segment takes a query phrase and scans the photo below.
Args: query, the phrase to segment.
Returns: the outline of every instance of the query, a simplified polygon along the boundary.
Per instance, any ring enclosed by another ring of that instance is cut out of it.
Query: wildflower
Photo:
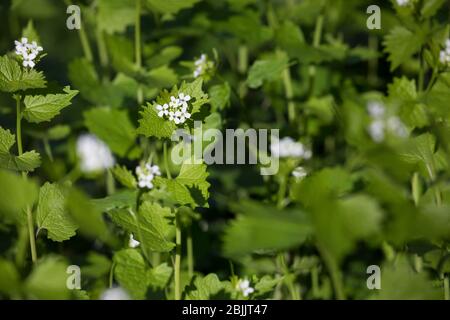
[[[385,126],[383,121],[381,120],[375,120],[369,125],[369,129],[368,130],[371,137],[374,141],[378,143],[383,141],[385,136],[384,130],[385,132]]]
[[[294,141],[291,137],[286,137],[280,140],[276,140],[272,141],[271,146],[271,150],[272,156],[284,158],[288,157],[297,158],[310,159],[313,153],[305,147],[302,143]]]
[[[78,157],[80,161],[80,167],[83,172],[88,173],[100,171],[110,168],[114,166],[115,162],[114,158],[108,146],[102,141],[95,136],[91,134],[82,134],[78,139],[76,145],[76,150]]]
[[[384,116],[385,110],[384,106],[379,102],[372,101],[368,103],[367,108],[368,111],[371,117],[375,118],[379,118]]]
[[[240,279],[237,284],[237,290],[241,292],[245,296],[243,297],[248,297],[250,294],[254,292],[254,287],[253,289],[250,285],[250,281],[246,279],[242,280],[243,279]]]
[[[440,53],[440,60],[442,64],[450,65],[450,39],[446,40],[445,49],[441,50]]]
[[[27,38],[23,37],[20,41],[15,41],[15,53],[22,58],[22,65],[25,67],[34,68],[34,67],[36,63],[35,59],[36,60],[39,54],[43,49],[42,47],[37,45],[36,41],[31,41],[33,42],[29,43]]]
[[[157,105],[156,107],[159,117],[166,117],[169,121],[173,121],[176,124],[182,124],[191,117],[189,110],[189,106],[188,102],[192,99],[190,96],[183,93],[179,93],[178,97],[172,96],[170,98],[170,102],[162,105]]]
[[[100,299],[103,300],[130,300],[130,296],[129,295],[125,290],[120,287],[115,287],[117,288],[111,288],[106,290],[101,294]]]
[[[138,178],[138,184],[140,188],[146,188],[151,189],[153,188],[153,184],[152,182],[155,176],[161,176],[160,169],[157,165],[151,165],[151,163],[145,163],[147,164],[142,164],[136,168],[136,174]]]
[[[195,69],[193,73],[194,78],[207,74],[214,66],[213,62],[208,60],[208,58],[206,54],[201,54],[200,58],[196,60],[195,59],[194,66],[195,64]]]
[[[368,132],[374,142],[379,143],[384,140],[386,131],[390,132],[390,133],[402,138],[406,137],[408,133],[406,128],[402,121],[396,116],[385,116],[385,107],[382,103],[376,102],[369,102],[367,107],[368,112],[372,119],[372,120],[368,128]]]
[[[140,242],[134,239],[134,237],[132,233],[130,235],[129,243],[129,247],[131,248],[135,248],[139,246],[140,244]]]
[[[293,176],[297,179],[300,180],[306,177],[307,175],[307,174],[306,170],[302,167],[298,167],[293,170],[292,175]]]
[[[400,6],[405,6],[409,5],[410,1],[411,0],[396,0],[397,4]]]

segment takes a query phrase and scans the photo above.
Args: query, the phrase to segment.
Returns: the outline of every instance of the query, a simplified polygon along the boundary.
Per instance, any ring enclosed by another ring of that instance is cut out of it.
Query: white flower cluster
[[[78,157],[80,161],[80,168],[83,172],[88,173],[96,172],[104,170],[113,167],[115,163],[115,160],[108,146],[94,135],[90,134],[84,134],[78,137],[76,145],[76,150]]]
[[[300,166],[300,167],[295,168],[292,173],[292,176],[297,179],[300,180],[306,177],[307,176],[307,172],[304,168]]]
[[[131,299],[129,295],[123,288],[119,287],[114,287],[116,288],[111,288],[106,290],[101,294],[100,299],[103,300],[129,300]]]
[[[15,43],[15,53],[18,55],[22,57],[22,63],[24,67],[28,67],[33,68],[36,64],[35,60],[39,54],[43,49],[42,47],[37,45],[36,41],[32,41],[31,43],[28,43],[28,39],[24,37],[22,37],[20,42],[16,40]]]
[[[441,63],[448,65],[450,65],[450,40],[449,38],[446,42],[445,49],[440,51],[440,59]]]
[[[254,287],[253,289],[250,285],[250,281],[246,279],[242,280],[243,279],[240,279],[237,284],[237,290],[241,292],[244,296],[244,297],[248,297],[250,294],[254,292]]]
[[[410,0],[396,0],[397,4],[400,6],[407,6],[410,2]]]
[[[368,112],[372,119],[368,129],[369,134],[374,141],[378,143],[382,142],[385,137],[386,130],[400,137],[406,137],[408,134],[407,130],[405,126],[397,116],[393,116],[385,117],[385,109],[384,105],[378,102],[370,102],[367,106]]]
[[[194,78],[196,78],[205,74],[206,74],[209,69],[212,68],[213,64],[212,61],[208,61],[208,58],[206,54],[201,54],[200,58],[198,59],[194,62],[195,66],[195,69],[193,73]]]
[[[134,237],[132,233],[130,234],[129,243],[129,247],[132,248],[137,248],[140,244],[140,242],[134,239]]]
[[[305,147],[302,143],[294,141],[291,137],[286,137],[279,140],[273,140],[271,143],[271,153],[273,157],[278,157],[285,158],[289,157],[296,158],[310,159],[313,153]]]
[[[179,93],[178,97],[172,96],[170,98],[170,102],[162,105],[157,104],[156,108],[158,112],[158,117],[166,117],[170,120],[168,121],[172,121],[176,124],[182,124],[192,116],[189,112],[189,107],[188,103],[191,99],[190,95],[186,95],[183,93]]]
[[[161,175],[160,168],[156,165],[151,165],[151,163],[144,163],[146,164],[142,164],[136,168],[136,174],[138,178],[138,186],[141,188],[146,188],[151,189],[153,188],[153,184],[152,182],[155,177],[155,176],[159,176]]]

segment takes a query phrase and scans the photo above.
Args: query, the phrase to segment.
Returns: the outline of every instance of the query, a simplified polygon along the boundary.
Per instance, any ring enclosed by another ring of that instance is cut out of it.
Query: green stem
[[[107,170],[106,175],[106,186],[107,194],[110,195],[114,194],[115,192],[115,183],[113,175],[111,171],[112,170]]]
[[[324,15],[320,14],[317,19],[316,22],[314,34],[313,39],[313,47],[316,48],[320,45],[322,36],[323,25],[324,21]],[[313,93],[315,84],[316,71],[316,67],[317,66],[313,65],[309,67],[310,83],[309,93],[310,95]]]
[[[288,66],[283,70],[282,77],[283,83],[285,91],[285,95],[286,99],[288,102],[288,119],[291,124],[295,121],[295,104],[293,100],[294,96],[292,82],[289,66]],[[278,54],[282,54],[281,51],[278,51]]]
[[[450,300],[450,292],[449,277],[446,275],[445,274],[443,279],[444,289],[444,299],[446,300]]]
[[[371,86],[376,85],[378,82],[378,57],[374,57],[373,59],[369,59],[368,64],[368,81]],[[370,34],[369,39],[369,48],[373,51],[378,52],[379,43],[378,42],[378,37],[372,34]]]
[[[27,206],[26,210],[27,220],[28,234],[29,238],[32,261],[34,264],[37,260],[37,253],[35,239],[34,229],[34,225],[32,213],[30,206]],[[21,121],[22,117],[21,104],[21,96],[15,96],[16,102],[16,132],[17,138],[18,154],[20,157],[23,153],[21,129]],[[27,174],[23,170],[22,175],[24,179],[27,179]]]
[[[245,74],[247,70],[248,66],[248,47],[245,45],[240,45],[238,51],[238,70],[241,74]]]
[[[100,63],[103,69],[107,68],[109,62],[108,55],[104,38],[104,34],[102,30],[97,26],[96,33],[97,46],[99,55]]]
[[[90,62],[93,62],[93,56],[92,52],[87,35],[85,31],[84,25],[82,25],[78,32],[80,39],[85,58]]]
[[[314,298],[318,298],[319,294],[319,278],[318,267],[316,266],[314,266],[311,271],[311,277],[312,289],[312,293]]]
[[[278,209],[282,209],[284,206],[284,201],[287,188],[287,177],[283,175],[284,176],[280,177],[280,186],[278,190],[277,201],[277,207]]]
[[[330,254],[321,244],[317,244],[318,249],[325,263],[330,274],[331,279],[335,293],[336,298],[339,300],[345,300],[344,287],[342,281],[342,275],[340,271],[337,263],[333,257]]]
[[[300,290],[299,290],[295,287],[293,279],[293,275],[290,273],[289,269],[286,264],[285,257],[285,253],[284,252],[279,254],[280,264],[282,268],[284,275],[284,280],[287,286],[291,296],[292,301],[293,300],[301,300],[300,294]]]
[[[142,67],[141,45],[141,20],[140,22],[141,14],[141,0],[136,0],[136,6],[135,27],[135,62],[138,69]],[[143,94],[143,90],[141,85],[138,86],[137,95],[137,100],[139,105],[141,105],[142,104],[144,99]]]
[[[181,224],[179,220],[178,213],[176,213],[175,225],[176,227],[176,244],[175,265],[174,275],[175,289],[175,300],[181,300]]]
[[[114,271],[115,266],[115,262],[113,261],[111,265],[110,273],[109,278],[109,288],[112,288],[113,287]]]
[[[170,179],[171,179],[171,175],[170,171],[168,155],[167,148],[167,142],[164,142],[163,147],[164,164],[166,172],[167,177]]]
[[[423,53],[423,48],[420,53],[419,60],[420,64],[420,68],[418,78],[418,86],[419,92],[422,92],[424,89],[425,68],[424,64]]]
[[[190,280],[193,276],[194,272],[194,263],[193,248],[192,229],[190,225],[188,229],[187,240],[187,257],[188,269],[188,273]]]

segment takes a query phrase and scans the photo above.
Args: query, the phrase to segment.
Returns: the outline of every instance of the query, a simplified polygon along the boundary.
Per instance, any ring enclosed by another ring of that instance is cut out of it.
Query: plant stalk
[[[37,260],[37,254],[35,238],[34,229],[34,225],[32,213],[30,206],[27,206],[26,211],[27,219],[27,223],[29,238],[32,261],[34,264]],[[16,132],[17,138],[18,154],[20,157],[23,153],[21,129],[21,121],[22,117],[21,104],[21,96],[15,96],[16,102]],[[22,177],[26,180],[27,178],[27,174],[23,170]]]
[[[175,289],[175,300],[181,300],[181,224],[179,220],[178,213],[176,213],[175,225],[176,229],[176,244],[175,265],[174,275]]]
[[[188,274],[190,279],[193,277],[194,273],[194,262],[193,247],[192,230],[192,226],[189,226],[187,236],[187,244],[186,242],[187,248],[187,256],[188,270]]]
[[[141,14],[141,0],[136,0],[136,6],[135,27],[135,61],[137,68],[141,68],[142,66],[141,45],[141,20],[140,22]],[[143,90],[141,85],[138,86],[137,95],[137,100],[139,105],[142,105],[144,99],[143,94]]]

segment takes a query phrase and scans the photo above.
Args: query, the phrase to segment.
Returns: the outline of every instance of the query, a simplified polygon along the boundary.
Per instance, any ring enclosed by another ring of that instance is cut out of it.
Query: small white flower
[[[447,39],[445,45],[445,49],[441,50],[440,53],[440,61],[442,64],[449,65],[450,67],[450,39]]]
[[[196,67],[193,73],[194,78],[196,78],[202,75],[207,73],[209,69],[212,69],[214,65],[212,61],[208,61],[208,58],[206,54],[201,54],[200,58],[196,60],[195,60],[194,64]]]
[[[383,117],[385,112],[385,108],[384,105],[379,102],[373,101],[372,101],[368,103],[367,108],[368,111],[371,117],[375,118],[379,118]]]
[[[387,121],[387,126],[390,131],[399,137],[407,137],[408,133],[408,132],[405,126],[401,120],[398,117],[394,116],[392,117],[390,117]]]
[[[372,120],[368,128],[368,132],[374,142],[379,143],[385,139],[385,135],[387,131],[401,138],[407,137],[408,132],[405,126],[400,119],[396,116],[392,116],[386,117],[385,113],[386,108],[383,104],[376,102],[370,102],[367,107],[368,112],[372,119]]]
[[[36,43],[36,41],[31,41],[33,42],[29,43],[27,38],[23,37],[20,41],[15,41],[15,53],[22,58],[22,65],[25,67],[34,68],[36,62],[34,61],[38,56],[41,51],[43,51],[43,48]]]
[[[192,99],[190,96],[180,92],[177,97],[171,96],[169,102],[162,105],[158,104],[156,105],[156,109],[158,116],[162,118],[167,117],[169,121],[173,121],[176,124],[182,124],[192,116],[189,112],[189,106],[188,102]]]
[[[88,173],[96,172],[105,170],[114,166],[115,160],[108,146],[94,135],[90,134],[84,134],[78,137],[76,145],[76,150],[78,157],[80,161],[80,168],[83,172]]]
[[[129,300],[131,299],[129,295],[125,290],[120,287],[115,287],[117,288],[111,288],[106,290],[101,294],[100,299],[103,300]]]
[[[243,297],[248,297],[250,294],[254,292],[254,287],[253,289],[250,285],[250,281],[246,279],[242,280],[243,279],[240,279],[237,284],[237,289],[245,296]]]
[[[135,171],[138,179],[138,186],[141,188],[153,189],[153,184],[152,182],[155,176],[160,176],[161,174],[159,167],[156,165],[152,165],[149,163],[145,163],[147,164],[142,164],[137,167]]]
[[[289,157],[296,158],[310,159],[312,155],[311,151],[305,148],[305,147],[302,143],[294,141],[291,137],[285,137],[280,140],[276,140],[272,141],[271,146],[271,152],[272,156],[277,157],[285,158]]]
[[[307,171],[302,167],[298,167],[293,170],[292,174],[296,179],[300,180],[306,177],[307,175]]]
[[[385,128],[384,122],[381,120],[375,120],[369,125],[369,129],[368,130],[371,137],[374,141],[378,143],[383,141],[385,136],[384,130]]]
[[[410,0],[396,0],[397,4],[400,6],[407,6],[409,4]]]
[[[129,243],[129,247],[132,248],[137,248],[140,244],[140,242],[134,239],[134,237],[132,233],[130,235]]]

